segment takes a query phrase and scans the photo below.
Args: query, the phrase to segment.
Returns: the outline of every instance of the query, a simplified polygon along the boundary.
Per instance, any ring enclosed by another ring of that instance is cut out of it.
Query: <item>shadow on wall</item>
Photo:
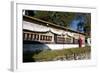
[[[32,52],[37,51],[50,50],[50,49],[46,44],[35,41],[24,41],[23,44],[23,52],[28,52],[26,51],[30,52],[28,51]]]
[[[33,55],[38,54],[43,51],[46,51],[51,50],[48,46],[42,43],[35,41],[23,41],[23,62],[35,62],[35,61],[32,57]]]

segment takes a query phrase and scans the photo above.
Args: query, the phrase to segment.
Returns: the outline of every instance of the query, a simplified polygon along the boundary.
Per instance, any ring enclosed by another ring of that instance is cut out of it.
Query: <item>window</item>
[[[36,34],[36,40],[39,40],[39,36],[40,35]]]
[[[33,38],[35,40],[39,40],[39,35],[37,34],[32,34],[34,35]]]
[[[33,40],[33,34],[31,34],[31,40]]]
[[[28,41],[29,40],[31,40],[31,34],[29,33]]]
[[[40,39],[41,41],[43,36],[41,34]]]
[[[40,40],[47,41],[51,41],[52,40],[52,36],[42,35],[40,36]]]
[[[23,33],[23,40],[25,40],[25,33]]]
[[[48,36],[48,41],[52,41],[52,36]]]
[[[27,38],[26,36],[26,40],[28,40],[29,36],[28,32],[27,34],[26,32]]]
[[[45,35],[43,35],[43,40],[45,40]]]

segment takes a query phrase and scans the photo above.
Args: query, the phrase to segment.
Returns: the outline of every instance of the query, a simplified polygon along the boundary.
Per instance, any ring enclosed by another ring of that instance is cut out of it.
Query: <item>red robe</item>
[[[82,40],[83,39],[79,38],[78,43],[79,43],[79,47],[82,47]]]

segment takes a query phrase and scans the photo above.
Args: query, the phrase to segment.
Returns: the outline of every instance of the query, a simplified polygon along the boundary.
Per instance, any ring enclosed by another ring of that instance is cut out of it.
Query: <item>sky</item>
[[[77,31],[77,27],[80,22],[84,23],[84,17],[80,16],[79,16],[77,20],[77,18],[73,19],[71,23],[69,24],[71,24],[70,27],[71,29]],[[82,27],[80,30],[80,32],[84,32]],[[84,25],[83,23],[82,25]]]

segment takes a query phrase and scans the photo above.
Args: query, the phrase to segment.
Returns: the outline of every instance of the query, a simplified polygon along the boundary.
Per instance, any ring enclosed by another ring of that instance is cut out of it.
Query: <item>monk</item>
[[[79,37],[78,42],[80,49],[82,46],[82,41],[81,37]]]

